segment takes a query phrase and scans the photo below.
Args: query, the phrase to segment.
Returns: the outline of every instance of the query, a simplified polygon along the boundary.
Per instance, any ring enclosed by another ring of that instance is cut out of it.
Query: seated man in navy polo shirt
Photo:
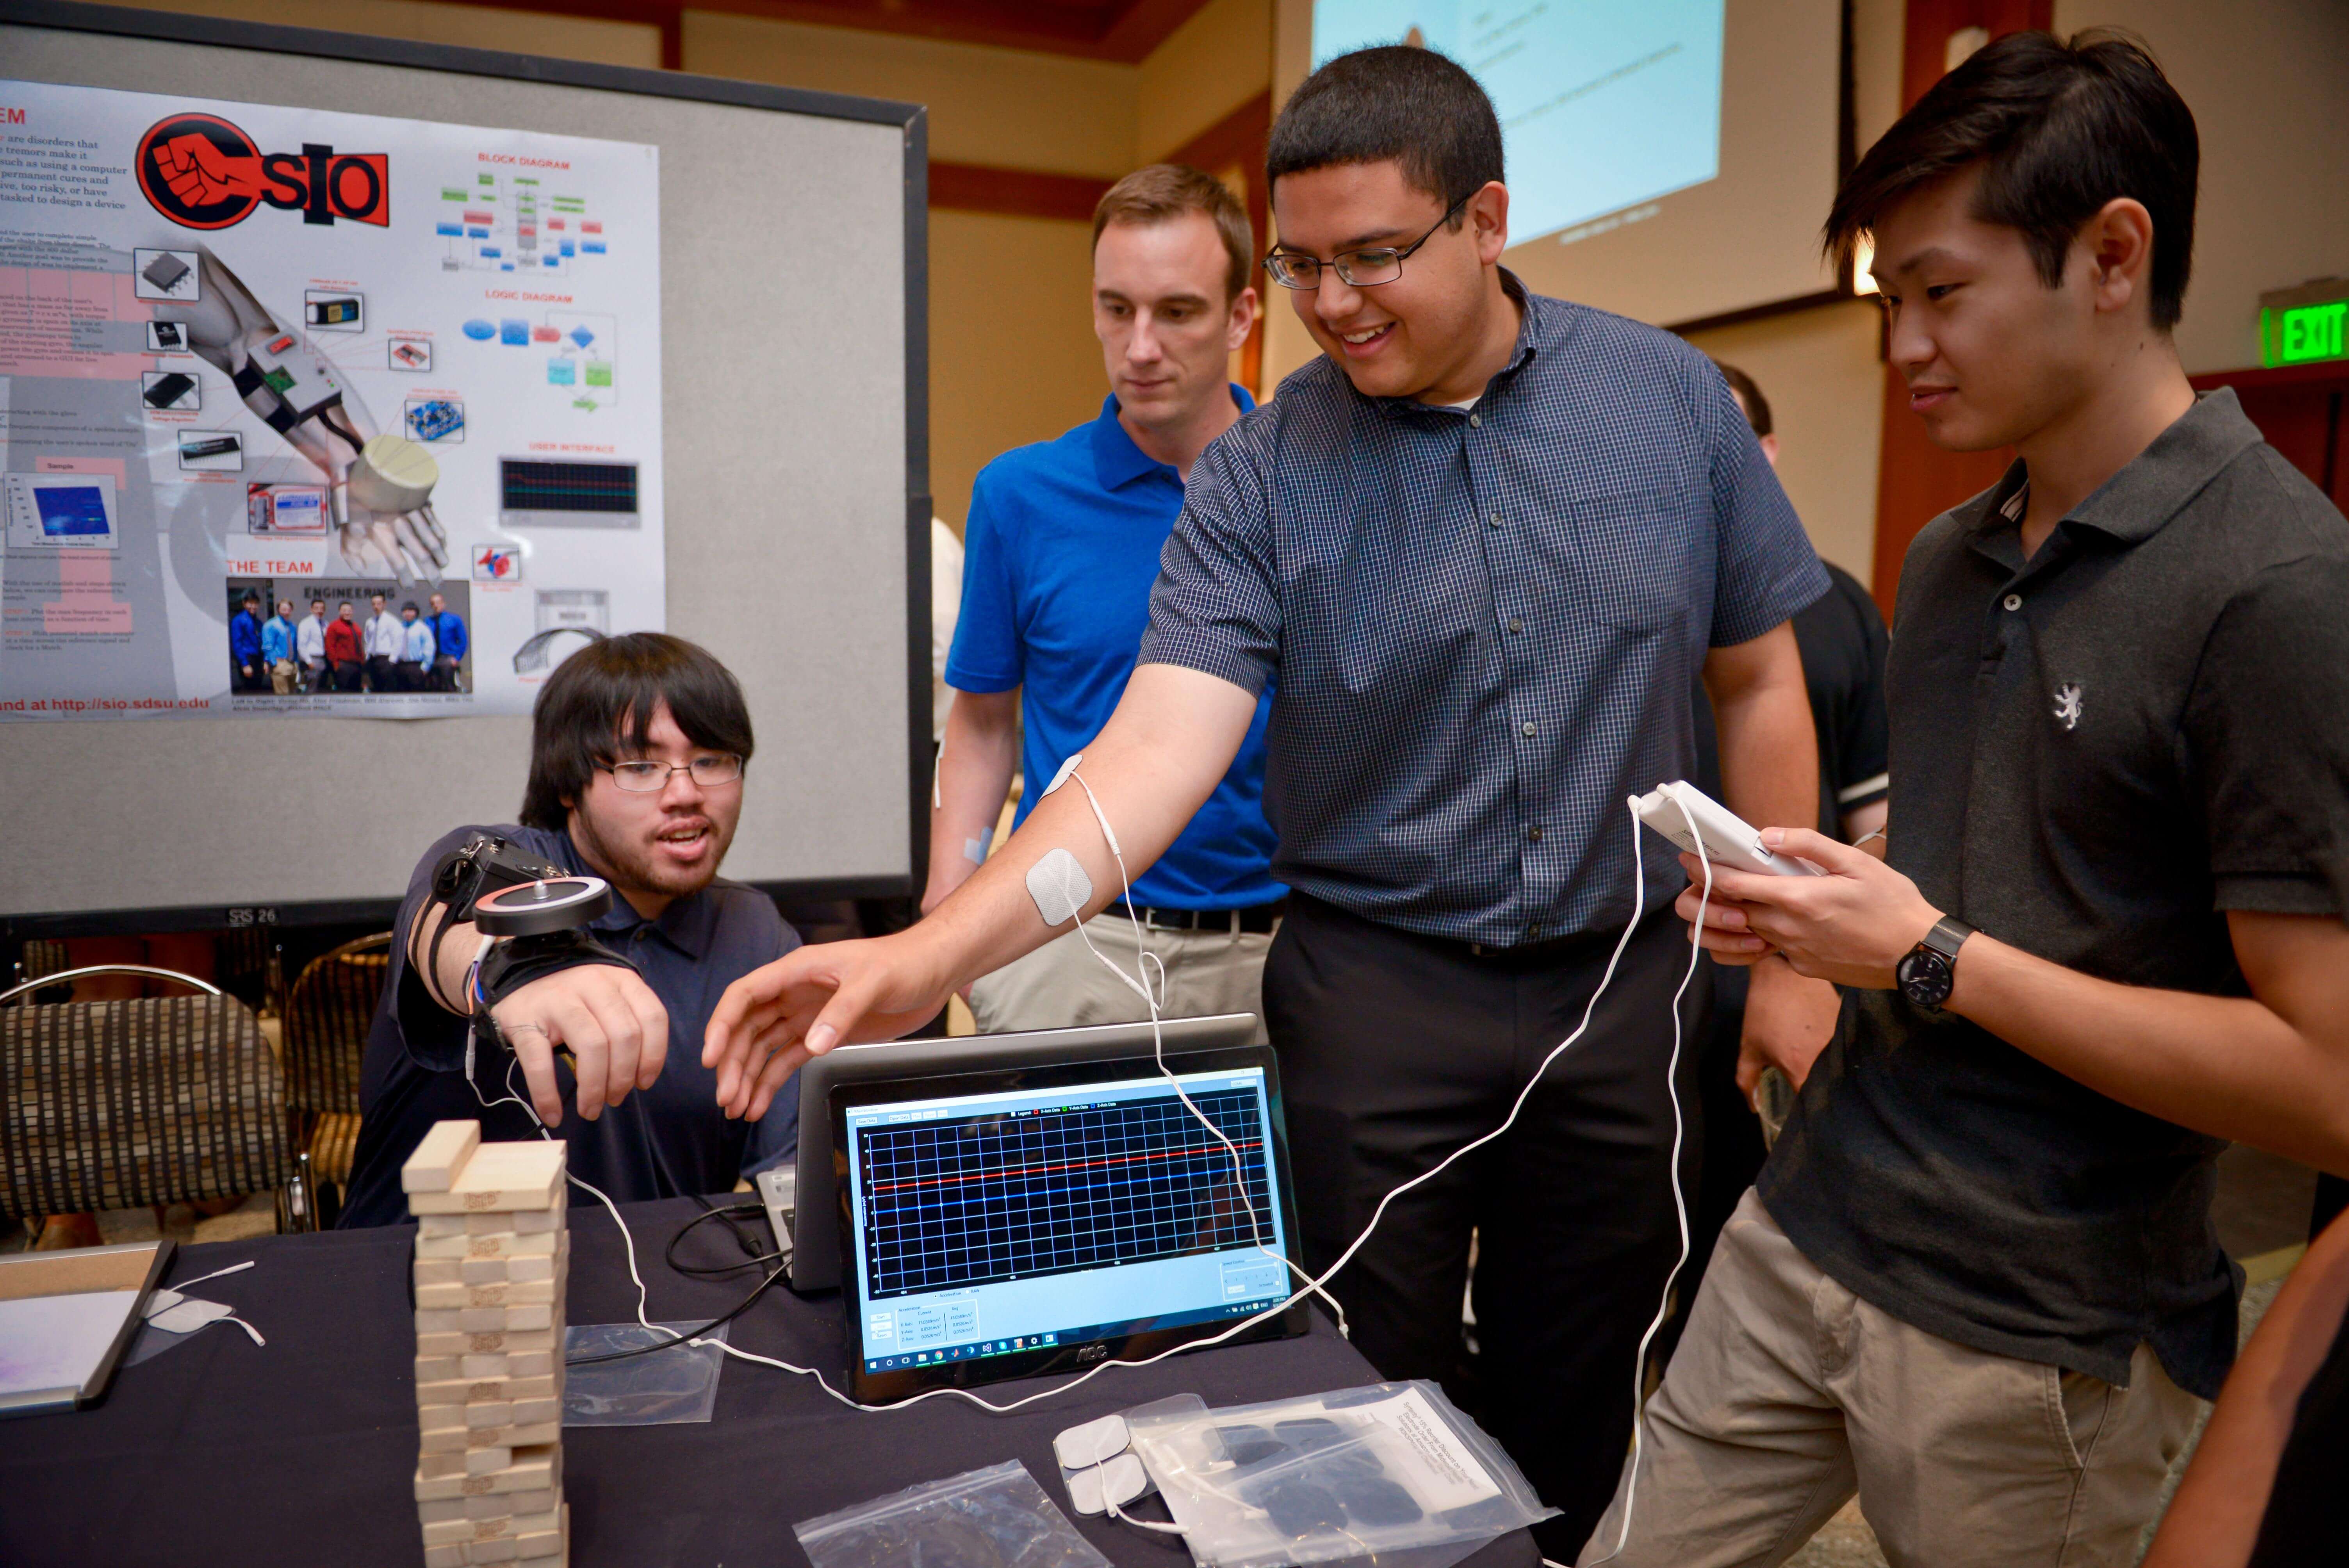
[[[569,1146],[569,1171],[620,1202],[721,1191],[796,1150],[796,1097],[786,1097],[755,1122],[728,1119],[714,1102],[715,1077],[695,1057],[709,1010],[729,983],[800,944],[768,896],[716,876],[738,823],[753,733],[739,685],[702,647],[664,634],[636,633],[598,641],[564,661],[534,704],[533,757],[519,825],[458,829],[420,858],[396,923],[390,965],[363,1061],[361,1131],[340,1224],[392,1224],[407,1218],[398,1170],[432,1123],[444,1119],[478,1119],[490,1140],[539,1135],[523,1099]],[[480,938],[434,896],[435,874],[454,851],[480,834],[495,835],[524,856],[611,882],[615,901],[592,934],[634,967],[595,965],[563,969],[512,990],[492,1011],[512,1053],[484,1042],[475,1051],[475,1081],[466,1080],[467,984]]]
[[[940,760],[925,912],[941,903],[978,869],[1019,761],[1027,781],[1014,830],[1065,761],[1099,734],[1133,674],[1162,552],[1184,502],[1183,481],[1204,449],[1254,406],[1247,392],[1225,379],[1229,354],[1246,341],[1257,316],[1252,240],[1247,214],[1220,181],[1192,168],[1160,164],[1129,174],[1102,197],[1094,218],[1093,315],[1112,388],[1099,417],[1053,440],[1003,454],[978,475],[968,516],[962,607],[945,677],[955,692]],[[1275,837],[1262,810],[1269,686],[1230,766],[1175,841],[1146,872],[1137,863],[1129,912],[1122,900],[1073,931],[973,984],[968,995],[982,1033],[1139,1020],[1143,1000],[1088,951],[1084,939],[1131,973],[1138,961],[1135,927],[1165,968],[1164,1016],[1262,1013],[1262,970],[1284,890],[1269,872]]]

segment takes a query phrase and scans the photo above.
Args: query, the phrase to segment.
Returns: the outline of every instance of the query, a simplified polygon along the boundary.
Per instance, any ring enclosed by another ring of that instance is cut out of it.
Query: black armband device
[[[499,1039],[490,1010],[512,991],[564,969],[589,965],[636,968],[625,956],[595,940],[586,928],[611,906],[610,888],[599,878],[572,874],[520,851],[507,840],[479,833],[444,859],[434,873],[431,894],[448,910],[429,945],[427,962],[437,986],[440,946],[451,924],[471,923],[492,943],[481,957],[466,1001],[479,1029],[485,1025],[492,1040]]]

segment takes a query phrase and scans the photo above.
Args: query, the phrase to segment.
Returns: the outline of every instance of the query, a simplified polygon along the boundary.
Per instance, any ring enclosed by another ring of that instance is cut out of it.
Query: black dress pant
[[[1547,1554],[1571,1561],[1614,1493],[1629,1440],[1639,1339],[1656,1311],[1680,1243],[1671,1186],[1673,1116],[1665,1071],[1671,1047],[1671,999],[1691,954],[1681,923],[1661,910],[1634,936],[1586,1035],[1548,1067],[1511,1131],[1392,1203],[1375,1233],[1330,1286],[1350,1315],[1353,1343],[1389,1379],[1434,1378],[1458,1398],[1463,1298],[1472,1228],[1481,1238],[1474,1293],[1484,1391],[1476,1414],[1561,1517],[1536,1529]],[[1318,1273],[1355,1239],[1385,1193],[1500,1124],[1542,1058],[1580,1023],[1619,931],[1481,954],[1466,944],[1398,932],[1298,893],[1269,952],[1263,983],[1268,1029],[1279,1057],[1306,1260]],[[1693,1188],[1700,1136],[1694,1071],[1711,1004],[1702,973],[1682,1005],[1682,1181]]]

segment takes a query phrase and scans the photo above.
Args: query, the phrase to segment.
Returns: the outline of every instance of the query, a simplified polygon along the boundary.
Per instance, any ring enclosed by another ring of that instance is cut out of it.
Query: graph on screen
[[[1260,1093],[1253,1088],[1192,1091],[1192,1101],[1238,1150],[1247,1176],[1244,1200],[1230,1153],[1172,1093],[961,1119],[865,1128],[857,1140],[869,1299],[1216,1252],[1275,1241]]]
[[[1313,64],[1369,45],[1411,42],[1438,50],[1470,69],[1490,95],[1501,122],[1511,195],[1510,232],[1513,244],[1566,231],[1715,178],[1720,171],[1724,0],[1316,0],[1313,10]]]

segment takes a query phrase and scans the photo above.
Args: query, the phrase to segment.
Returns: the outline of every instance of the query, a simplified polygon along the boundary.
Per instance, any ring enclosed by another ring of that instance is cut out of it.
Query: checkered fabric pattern
[[[1164,551],[1141,660],[1195,667],[1257,692],[1277,676],[1265,806],[1280,840],[1273,872],[1293,887],[1398,929],[1505,946],[1619,925],[1632,913],[1627,796],[1695,771],[1692,695],[1707,649],[1758,637],[1822,594],[1829,582],[1729,390],[1706,359],[1671,334],[1561,301],[1527,295],[1505,273],[1525,313],[1514,357],[1470,410],[1361,396],[1326,356],[1288,378],[1277,397],[1213,444],[1191,473],[1184,512]],[[1683,882],[1668,847],[1648,836],[1651,908]]]

